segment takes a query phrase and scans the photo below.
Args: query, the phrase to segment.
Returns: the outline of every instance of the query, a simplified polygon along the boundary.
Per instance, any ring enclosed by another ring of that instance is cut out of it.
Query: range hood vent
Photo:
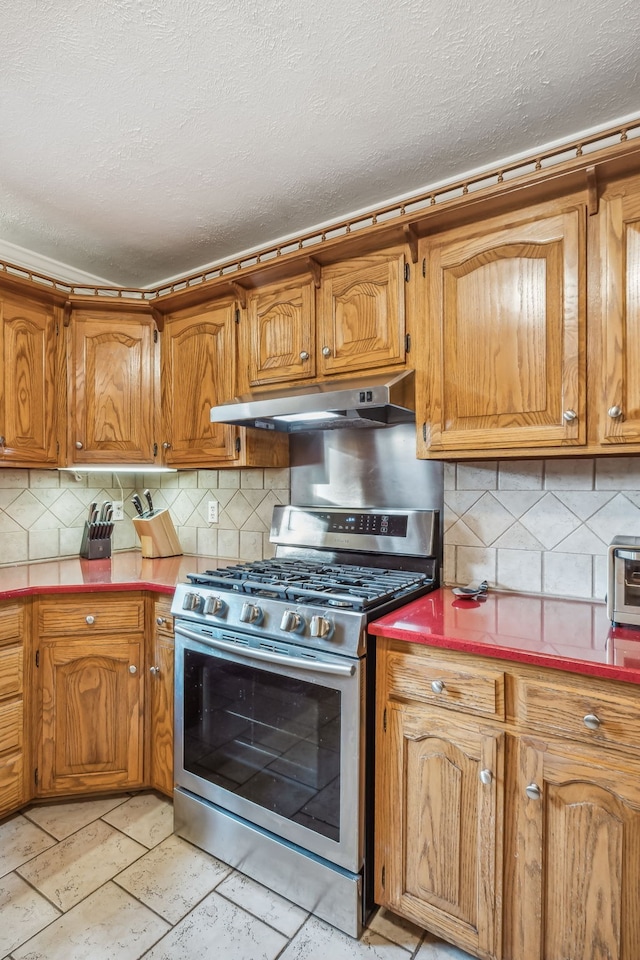
[[[245,394],[227,403],[211,408],[210,420],[214,422],[285,432],[383,426],[415,421],[414,370],[406,370],[394,375],[375,375],[346,380],[310,384],[265,392]]]

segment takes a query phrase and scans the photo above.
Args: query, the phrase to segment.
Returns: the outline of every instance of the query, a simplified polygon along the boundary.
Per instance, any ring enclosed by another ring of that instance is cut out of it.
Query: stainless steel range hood
[[[302,385],[240,396],[227,403],[211,408],[210,421],[285,432],[294,432],[325,429],[374,427],[414,421],[415,415],[414,370],[406,370],[393,375],[363,375],[357,379],[352,379]]]

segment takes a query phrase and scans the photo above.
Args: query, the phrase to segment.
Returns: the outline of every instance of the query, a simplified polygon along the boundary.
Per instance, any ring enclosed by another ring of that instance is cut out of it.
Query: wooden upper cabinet
[[[70,462],[78,464],[88,463],[130,463],[151,464],[158,462],[154,451],[157,377],[154,340],[155,326],[152,317],[139,313],[129,314],[93,311],[77,311],[72,314],[69,347],[69,402],[70,406],[68,452]]]
[[[236,360],[236,302],[232,299],[223,299],[169,314],[165,318],[161,349],[163,430],[162,443],[164,463],[177,467],[250,466],[279,467],[288,463],[288,442],[285,433],[276,437],[266,431],[245,429],[223,424],[211,424],[210,408],[229,400],[237,393]]]
[[[162,407],[164,424],[162,442],[165,464],[172,466],[195,466],[205,463],[237,460],[236,440],[237,428],[211,423],[209,415],[211,407],[231,398],[235,392],[235,300],[227,299],[171,314],[166,317],[162,337]]]
[[[61,327],[60,308],[16,295],[8,295],[0,292],[0,372],[0,464],[23,466],[56,465],[58,461],[57,362],[59,334]]]
[[[318,361],[320,374],[327,375],[402,364],[405,360],[405,256],[403,250],[394,250],[333,264],[322,268],[318,325]]]
[[[527,448],[582,445],[586,443],[585,398],[585,205],[562,207],[557,202],[531,209],[514,221],[514,215],[456,229],[421,241],[421,256],[425,258],[424,306],[427,326],[421,338],[421,375],[418,379],[418,455],[441,455],[447,452],[522,451]]]
[[[257,289],[248,296],[245,329],[247,334],[243,339],[240,360],[247,368],[248,385],[252,387],[271,383],[295,381],[315,376],[316,370],[315,345],[315,289],[313,279],[303,278],[286,283],[271,284]]]
[[[604,383],[593,384],[600,398],[596,415],[599,444],[608,445],[640,444],[640,178],[635,180],[606,191],[600,205],[598,220],[601,257],[602,333],[602,357],[596,375],[603,371]]]

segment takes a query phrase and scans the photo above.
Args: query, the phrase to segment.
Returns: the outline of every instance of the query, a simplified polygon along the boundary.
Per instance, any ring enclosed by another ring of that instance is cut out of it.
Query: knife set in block
[[[114,525],[112,521],[113,513],[113,504],[109,501],[105,501],[99,513],[97,503],[93,502],[90,506],[88,519],[85,521],[80,550],[80,556],[87,559],[103,559],[111,557],[112,543],[112,536]]]
[[[133,524],[140,538],[142,558],[154,558],[176,556],[181,555],[183,552],[168,510],[156,510],[151,516],[145,517],[140,516],[133,518]]]

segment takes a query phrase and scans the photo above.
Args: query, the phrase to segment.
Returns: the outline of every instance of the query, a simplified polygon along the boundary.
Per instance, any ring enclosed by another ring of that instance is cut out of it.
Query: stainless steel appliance
[[[188,576],[190,582],[178,585],[173,602],[176,647],[175,832],[350,934],[358,937],[370,902],[374,654],[373,639],[367,636],[368,621],[438,586],[439,554],[438,510],[424,510],[276,506],[270,538],[277,545],[275,558]]]
[[[608,553],[608,570],[607,615],[614,624],[627,624],[640,626],[640,537],[615,536],[610,545]]]

